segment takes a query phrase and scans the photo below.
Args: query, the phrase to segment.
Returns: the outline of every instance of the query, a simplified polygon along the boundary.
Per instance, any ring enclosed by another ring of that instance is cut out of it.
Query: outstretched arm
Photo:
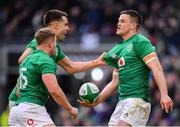
[[[57,103],[65,108],[74,118],[75,119],[77,119],[78,112],[77,108],[72,107],[68,100],[67,99],[64,93],[60,87],[59,87],[56,76],[53,74],[43,74],[42,77],[42,79],[48,90],[50,94]]]
[[[105,53],[104,53],[100,55],[97,59],[86,62],[75,62],[71,61],[68,57],[66,57],[63,59],[59,61],[58,62],[57,64],[65,69],[67,72],[71,74],[85,71],[93,68],[97,66],[100,66],[105,65],[107,64],[103,61],[103,57]]]
[[[87,107],[91,107],[96,105],[104,101],[110,96],[115,92],[113,91],[116,91],[118,87],[118,73],[117,69],[114,69],[113,74],[112,81],[111,82],[107,84],[101,92],[99,97],[98,98],[96,102],[91,104],[83,101],[77,100],[80,104],[81,105]]]
[[[166,82],[165,77],[163,72],[162,67],[155,52],[153,53],[152,53],[148,55],[144,58],[144,61],[147,65],[152,71],[156,82],[159,89],[160,90],[161,98],[160,102],[162,109],[165,109],[166,113],[167,113],[172,110],[173,106],[173,102],[169,96],[168,95],[167,85]]]

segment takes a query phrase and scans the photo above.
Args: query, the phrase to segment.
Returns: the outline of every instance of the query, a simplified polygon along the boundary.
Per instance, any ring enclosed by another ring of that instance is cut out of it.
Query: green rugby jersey
[[[60,46],[57,45],[56,48],[56,55],[51,57],[56,63],[60,60],[61,60],[66,56],[61,49]],[[26,46],[26,50],[27,48],[31,48],[33,51],[36,50],[37,46],[37,42],[36,39],[34,39]],[[16,88],[17,90],[16,85],[13,90],[9,96],[9,98],[8,99],[12,101],[15,101],[17,99],[16,92]]]
[[[147,38],[142,35],[138,34],[134,35],[128,39],[114,46],[104,57],[105,62],[111,66],[117,68],[118,70],[119,86],[118,84],[119,99],[132,98],[141,98],[148,102],[151,100],[150,97],[150,80],[149,78],[150,74],[150,70],[146,65],[143,60],[144,57],[149,54],[155,51],[155,48]]]
[[[46,101],[47,101],[49,95],[46,87],[42,80],[42,75],[45,74],[50,73],[55,74],[56,72],[56,65],[54,61],[50,58],[48,54],[41,50],[35,50],[27,57],[19,67],[19,83],[20,97],[17,98],[16,103],[17,104],[24,102],[29,102],[44,106]]]
[[[51,57],[55,62],[56,63],[60,60],[61,60],[66,56],[63,52],[58,44],[57,43],[56,50],[56,55]],[[37,46],[37,42],[36,39],[34,39],[27,45],[26,49],[29,48],[31,48],[33,51],[36,50]]]
[[[10,94],[8,98],[10,101],[16,101],[18,97],[16,95],[17,87],[15,86]]]

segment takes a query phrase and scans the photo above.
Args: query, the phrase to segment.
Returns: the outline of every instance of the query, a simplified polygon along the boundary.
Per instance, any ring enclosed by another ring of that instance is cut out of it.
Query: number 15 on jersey
[[[20,75],[18,80],[19,80],[20,89],[25,89],[27,85],[27,79],[25,75],[24,74],[25,71],[27,71],[27,68],[26,67],[22,67],[21,69],[20,67]]]

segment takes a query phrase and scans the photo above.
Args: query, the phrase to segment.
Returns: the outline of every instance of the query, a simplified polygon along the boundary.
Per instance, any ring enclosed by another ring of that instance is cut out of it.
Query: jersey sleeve
[[[142,59],[147,55],[153,52],[155,52],[155,48],[151,43],[149,40],[142,40],[144,41],[139,41],[136,46],[136,50],[139,57],[140,55],[141,60]]]
[[[61,60],[66,56],[61,49],[60,46],[57,45],[56,50],[56,58],[54,59],[55,61],[56,64],[59,60]]]
[[[54,74],[56,73],[56,65],[52,59],[50,58],[48,59],[43,59],[40,63],[39,61],[39,66],[38,66],[40,70],[40,73],[43,74],[51,73]]]
[[[26,46],[26,50],[27,48],[31,48],[33,51],[36,50],[37,46],[37,43],[35,39],[34,39]]]
[[[116,52],[116,48],[115,47],[112,49],[104,55],[104,58],[103,58],[106,63],[111,66],[117,68],[117,64],[118,60]]]
[[[10,101],[16,101],[18,98],[16,94],[17,86],[15,86],[10,94],[8,98]]]

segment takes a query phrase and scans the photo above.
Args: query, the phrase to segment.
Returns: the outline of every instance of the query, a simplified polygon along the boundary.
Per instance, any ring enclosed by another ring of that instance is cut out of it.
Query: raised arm
[[[113,73],[112,80],[111,82],[107,84],[101,92],[99,97],[98,98],[96,102],[91,104],[83,101],[78,100],[78,101],[80,104],[81,105],[87,107],[91,107],[96,105],[104,101],[110,96],[115,92],[113,91],[116,91],[118,87],[118,70],[116,69],[114,69]]]
[[[48,90],[50,94],[57,103],[65,108],[74,118],[75,119],[77,119],[78,111],[78,109],[71,106],[71,105],[67,99],[64,93],[60,87],[59,87],[56,76],[53,74],[43,74],[42,77],[42,79]]]
[[[93,68],[97,66],[99,66],[106,65],[104,61],[103,62],[103,57],[105,53],[104,53],[100,55],[97,59],[86,62],[75,62],[71,61],[68,57],[66,57],[63,59],[59,61],[58,62],[57,64],[65,69],[68,73],[73,74],[73,73],[82,72]]]
[[[152,71],[156,82],[160,92],[161,96],[160,104],[161,104],[162,109],[165,109],[166,113],[167,113],[172,110],[173,106],[173,102],[169,96],[168,95],[167,85],[166,82],[162,67],[160,63],[156,53],[154,52],[150,54],[146,56],[145,55],[144,61],[147,65]]]
[[[18,60],[18,64],[21,64],[28,55],[32,52],[32,48],[27,48],[23,53]]]

